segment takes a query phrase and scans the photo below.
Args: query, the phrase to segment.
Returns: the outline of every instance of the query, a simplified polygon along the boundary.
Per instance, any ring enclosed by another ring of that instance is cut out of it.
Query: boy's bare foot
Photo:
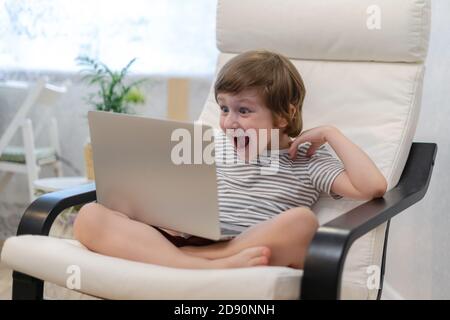
[[[183,246],[178,248],[185,253],[194,256],[213,260],[228,257],[233,254],[228,250],[229,244],[228,246],[229,241],[223,241],[203,246]]]
[[[261,245],[260,247],[253,247],[244,249],[238,253],[225,258],[211,260],[212,268],[236,268],[257,266],[264,265],[268,265],[270,256],[270,249]]]

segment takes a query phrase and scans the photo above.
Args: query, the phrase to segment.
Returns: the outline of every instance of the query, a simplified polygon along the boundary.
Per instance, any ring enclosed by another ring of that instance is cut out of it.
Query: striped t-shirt
[[[311,207],[318,199],[321,192],[325,192],[335,199],[343,198],[331,192],[331,186],[334,180],[344,169],[342,162],[331,154],[326,145],[322,145],[310,158],[305,155],[311,143],[305,143],[299,146],[296,160],[289,159],[288,149],[279,150],[279,155],[260,155],[249,163],[241,161],[229,161],[225,156],[233,155],[237,159],[236,151],[234,146],[221,130],[215,133],[215,150],[217,174],[219,208],[220,212],[220,221],[248,227],[271,218],[288,209],[301,206]],[[269,168],[276,168],[275,171],[263,171]]]

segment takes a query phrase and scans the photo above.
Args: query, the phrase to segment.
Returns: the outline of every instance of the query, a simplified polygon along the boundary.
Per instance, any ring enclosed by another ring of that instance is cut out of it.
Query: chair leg
[[[43,300],[44,282],[41,280],[19,272],[15,271],[13,273],[12,298],[14,300]]]
[[[54,167],[54,172],[56,177],[60,177],[64,176],[62,174],[62,166],[60,161],[55,161],[53,165]]]
[[[51,144],[55,151],[58,157],[61,155],[61,150],[59,142],[58,128],[57,121],[55,117],[52,117],[51,119],[50,132],[50,136]],[[56,160],[53,166],[55,174],[57,177],[61,177],[63,174],[62,169],[62,165],[60,160]]]
[[[0,192],[4,191],[3,190],[7,185],[10,181],[13,175],[13,172],[7,172],[2,176],[0,178]]]
[[[34,189],[34,184],[33,186],[34,181],[38,179],[40,169],[37,164],[35,152],[34,136],[33,133],[32,124],[30,119],[26,119],[23,124],[22,128],[24,143],[25,157],[27,172],[29,195],[30,202],[33,202],[35,200]]]

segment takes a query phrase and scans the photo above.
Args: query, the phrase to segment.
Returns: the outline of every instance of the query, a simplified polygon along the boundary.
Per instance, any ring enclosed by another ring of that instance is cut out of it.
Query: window
[[[79,69],[74,60],[77,56],[85,54],[99,59],[114,68],[121,68],[134,57],[138,58],[132,71],[153,74],[196,75],[211,75],[214,71],[218,52],[215,43],[215,26],[216,0],[94,0],[84,1],[62,0],[0,0],[0,69],[11,69],[73,71]]]

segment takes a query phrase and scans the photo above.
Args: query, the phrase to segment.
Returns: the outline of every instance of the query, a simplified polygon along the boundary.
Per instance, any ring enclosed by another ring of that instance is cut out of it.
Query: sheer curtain
[[[84,1],[62,0],[0,0],[0,71],[0,78],[13,71],[44,72],[72,72],[78,70],[74,60],[77,56],[85,54],[102,60],[113,68],[120,68],[134,57],[138,58],[134,68],[135,72],[158,75],[207,76],[213,73],[218,52],[215,46],[215,22],[216,0],[94,0]]]

